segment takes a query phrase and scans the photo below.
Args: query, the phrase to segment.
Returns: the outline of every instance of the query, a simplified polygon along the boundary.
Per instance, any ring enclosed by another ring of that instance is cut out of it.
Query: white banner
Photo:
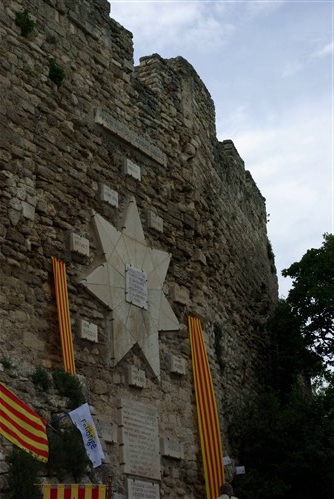
[[[81,433],[83,440],[86,452],[89,458],[92,463],[94,468],[101,465],[104,454],[99,440],[97,431],[93,420],[90,411],[88,403],[85,403],[76,409],[68,413],[74,425],[78,428]]]

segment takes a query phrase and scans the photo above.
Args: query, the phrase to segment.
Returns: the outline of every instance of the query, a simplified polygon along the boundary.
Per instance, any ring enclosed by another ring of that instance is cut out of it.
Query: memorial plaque
[[[186,363],[184,358],[171,355],[170,358],[170,370],[171,372],[176,374],[185,375],[186,371]]]
[[[159,484],[155,483],[147,482],[139,480],[128,479],[127,481],[128,499],[160,499],[160,495]]]
[[[232,463],[231,458],[227,455],[228,456],[224,456],[223,459],[223,464],[226,466],[231,464]]]
[[[118,207],[118,193],[110,188],[106,185],[105,184],[101,184],[100,186],[100,190],[101,200],[110,204],[111,206]]]
[[[139,166],[132,161],[126,158],[124,158],[123,167],[123,171],[124,175],[128,175],[131,176],[137,180],[141,181],[141,170],[140,166]]]
[[[126,263],[126,287],[125,291],[126,301],[146,310],[147,310],[148,306],[147,299],[147,277],[146,273],[142,270],[134,267]]]
[[[119,411],[119,425],[120,455],[121,463],[123,467],[123,473],[159,480],[161,477],[158,429],[158,416],[156,406],[143,404],[133,401],[122,399]]]
[[[129,128],[126,124],[121,122],[116,119],[107,111],[101,108],[97,108],[95,111],[95,122],[106,128],[113,133],[145,154],[166,167],[167,162],[166,155],[159,149]]]
[[[155,229],[157,231],[162,233],[163,231],[163,219],[157,215],[157,214],[150,210],[148,210],[147,213],[147,219],[148,227],[151,228]]]
[[[138,369],[137,368],[133,366],[129,366],[128,371],[128,382],[130,386],[136,386],[134,387],[144,388],[146,385],[146,378],[145,371]]]
[[[184,451],[183,444],[178,441],[178,440],[166,438],[161,438],[160,441],[160,446],[161,454],[165,456],[170,457],[177,459],[183,459],[184,457]]]
[[[88,341],[94,342],[98,342],[98,329],[97,325],[89,322],[85,320],[81,319],[80,322],[80,338],[90,340]]]
[[[86,256],[89,256],[89,240],[77,234],[73,233],[71,233],[70,238],[70,250]]]

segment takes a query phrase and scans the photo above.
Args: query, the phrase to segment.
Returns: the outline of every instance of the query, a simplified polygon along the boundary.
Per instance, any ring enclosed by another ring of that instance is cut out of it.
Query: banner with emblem
[[[88,403],[85,403],[76,409],[68,413],[74,425],[78,428],[81,433],[83,440],[85,449],[88,456],[94,468],[100,466],[104,457],[104,455],[101,444],[99,440],[98,435],[90,410]]]

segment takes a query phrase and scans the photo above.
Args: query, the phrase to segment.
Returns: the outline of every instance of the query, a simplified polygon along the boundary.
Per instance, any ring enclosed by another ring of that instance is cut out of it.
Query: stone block
[[[160,451],[162,455],[176,459],[184,459],[184,447],[182,443],[175,439],[173,439],[162,437],[164,438],[160,438]]]
[[[118,207],[118,192],[115,191],[106,185],[104,184],[100,184],[100,197],[102,201],[106,202],[112,206],[114,207]]]
[[[73,233],[71,233],[70,238],[70,250],[77,253],[87,256],[89,256],[89,240],[77,234]]]
[[[186,371],[186,362],[184,358],[173,355],[171,355],[170,358],[170,370],[171,372],[176,374],[185,375]]]
[[[140,388],[144,388],[146,385],[146,376],[145,371],[139,369],[134,366],[129,366],[128,369],[128,382],[130,386],[132,386]]]
[[[160,499],[160,493],[159,484],[155,483],[147,482],[140,480],[131,479],[127,479],[127,483],[128,499]]]
[[[186,305],[189,305],[191,302],[190,297],[190,293],[189,289],[183,286],[179,286],[176,282],[171,289],[171,294],[173,301]]]
[[[86,339],[92,342],[98,342],[98,328],[96,324],[87,321],[83,319],[80,319],[79,326],[79,337],[83,339]]]
[[[141,170],[140,166],[139,166],[132,161],[127,158],[124,158],[123,165],[123,171],[124,175],[126,175],[131,176],[137,180],[141,181]]]
[[[147,220],[148,228],[151,228],[159,232],[163,233],[163,219],[151,210],[147,210]]]

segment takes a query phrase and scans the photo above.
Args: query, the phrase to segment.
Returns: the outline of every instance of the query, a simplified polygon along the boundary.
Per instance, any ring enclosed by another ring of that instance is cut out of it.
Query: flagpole
[[[108,499],[112,499],[112,475],[109,475],[108,478]]]

